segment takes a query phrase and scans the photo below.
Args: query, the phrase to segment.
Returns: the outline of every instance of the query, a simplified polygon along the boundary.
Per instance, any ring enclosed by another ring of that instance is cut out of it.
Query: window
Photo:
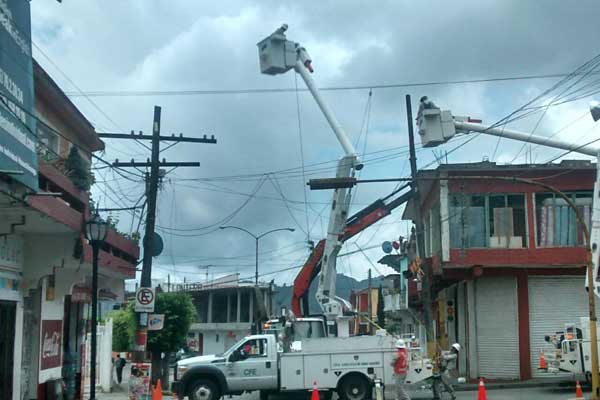
[[[449,199],[450,240],[452,248],[521,248],[527,246],[527,231],[525,198],[524,194],[503,194],[481,195],[453,194]]]
[[[537,243],[539,247],[556,247],[583,246],[585,241],[582,228],[577,220],[576,213],[563,198],[552,193],[535,193],[537,237]],[[574,202],[589,228],[591,224],[592,198],[592,191],[586,191],[584,192],[574,192],[566,193],[569,198]]]
[[[227,294],[221,293],[213,292],[212,307],[212,321],[210,322],[217,323],[223,323],[227,322]]]
[[[41,124],[37,124],[38,144],[38,154],[44,159],[48,161],[55,160],[59,157],[59,136]]]
[[[245,358],[267,357],[267,339],[252,339],[254,340],[249,340],[244,343],[236,350]]]
[[[235,292],[229,295],[229,305],[230,303],[228,322],[237,322],[237,312],[238,300],[238,296],[237,292]]]
[[[197,321],[200,323],[208,323],[208,293],[201,293],[195,298],[195,302],[197,313]]]
[[[240,322],[250,322],[250,297],[249,293],[245,292],[247,293],[241,293],[240,317]]]

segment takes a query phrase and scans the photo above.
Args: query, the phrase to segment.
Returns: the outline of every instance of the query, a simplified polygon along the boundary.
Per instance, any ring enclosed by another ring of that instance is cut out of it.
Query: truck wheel
[[[219,388],[211,380],[201,379],[194,382],[191,386],[191,388],[188,394],[189,400],[216,400],[220,399],[221,395],[219,392]]]
[[[370,384],[364,376],[360,375],[352,375],[344,378],[339,387],[338,392],[339,397],[343,400],[366,400],[371,399],[372,389]]]
[[[268,400],[271,393],[271,391],[264,390],[260,390],[259,395],[260,400]]]

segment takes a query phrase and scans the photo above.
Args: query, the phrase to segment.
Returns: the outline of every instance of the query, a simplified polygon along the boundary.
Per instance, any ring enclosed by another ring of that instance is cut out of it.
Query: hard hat
[[[460,352],[461,348],[460,344],[456,343],[455,342],[452,346],[452,348],[456,350],[458,352]]]
[[[396,348],[406,348],[406,347],[405,343],[403,339],[398,339],[396,343]]]

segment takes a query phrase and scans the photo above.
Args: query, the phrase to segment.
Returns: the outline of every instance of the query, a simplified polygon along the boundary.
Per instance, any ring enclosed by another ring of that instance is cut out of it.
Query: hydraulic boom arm
[[[287,40],[285,33],[287,25],[282,26],[258,44],[261,72],[270,75],[282,74],[292,69],[301,76],[343,148],[345,155],[338,161],[336,178],[352,177],[356,170],[363,168],[346,133],[322,97],[310,74],[313,70],[310,57],[305,49],[297,43]],[[329,319],[334,320],[341,315],[346,302],[336,296],[336,259],[342,244],[340,238],[344,230],[351,198],[351,191],[347,188],[339,188],[334,191],[326,241],[323,245],[317,247],[323,249],[320,258],[322,268],[316,297],[324,313]]]
[[[376,201],[362,210],[350,217],[347,221],[343,232],[339,239],[342,243],[389,215],[391,211],[408,201],[411,196],[411,190],[393,198],[410,185],[405,185],[387,196]],[[292,311],[296,316],[309,315],[308,298],[310,286],[313,281],[321,270],[321,262],[326,240],[322,239],[313,250],[310,256],[298,274],[294,282],[292,300]]]

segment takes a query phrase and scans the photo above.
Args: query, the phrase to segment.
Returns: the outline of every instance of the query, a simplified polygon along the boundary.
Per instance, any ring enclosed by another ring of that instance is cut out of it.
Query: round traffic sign
[[[154,294],[151,288],[143,288],[137,292],[137,302],[143,305],[147,305],[152,303],[154,299]]]

